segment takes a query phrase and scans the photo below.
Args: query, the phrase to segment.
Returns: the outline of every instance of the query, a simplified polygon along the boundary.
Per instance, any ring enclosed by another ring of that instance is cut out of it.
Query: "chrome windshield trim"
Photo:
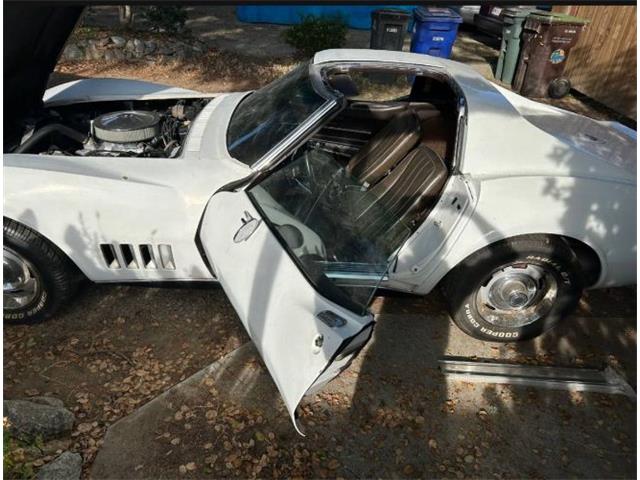
[[[281,156],[294,145],[304,138],[309,131],[314,129],[329,113],[340,105],[337,99],[333,99],[327,101],[318,109],[307,118],[304,122],[299,125],[286,137],[272,148],[259,160],[251,166],[252,170],[257,172],[272,167]]]

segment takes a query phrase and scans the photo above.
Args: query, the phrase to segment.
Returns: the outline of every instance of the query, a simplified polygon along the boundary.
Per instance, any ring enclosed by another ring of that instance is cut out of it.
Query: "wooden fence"
[[[572,49],[566,68],[566,72],[576,90],[594,99],[620,113],[636,120],[636,82],[637,74],[636,37],[636,6],[600,6],[583,5],[566,7],[554,7],[554,11],[564,12],[580,17],[589,19],[590,23],[576,46]]]

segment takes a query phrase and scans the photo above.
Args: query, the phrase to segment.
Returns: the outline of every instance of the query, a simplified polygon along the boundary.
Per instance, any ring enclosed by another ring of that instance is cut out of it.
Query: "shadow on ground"
[[[348,371],[328,385],[324,391],[305,400],[300,411],[307,437],[296,434],[277,392],[250,343],[182,383],[110,429],[92,470],[92,478],[168,478],[296,476],[315,477],[386,477],[531,478],[535,477],[628,478],[635,472],[635,404],[623,397],[476,384],[447,383],[437,369],[437,359],[443,355],[463,355],[531,363],[598,366],[606,362],[617,364],[635,382],[635,297],[631,288],[592,292],[583,300],[580,311],[561,326],[534,341],[516,345],[489,344],[469,338],[452,325],[438,293],[422,298],[399,296],[379,297],[374,304],[378,322],[373,340]]]

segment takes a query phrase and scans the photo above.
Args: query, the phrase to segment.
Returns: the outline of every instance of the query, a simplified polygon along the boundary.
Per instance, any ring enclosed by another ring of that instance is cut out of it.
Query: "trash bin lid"
[[[380,9],[372,11],[371,14],[372,18],[377,17],[383,17],[404,20],[411,17],[411,14],[404,10],[387,8],[385,9]]]
[[[513,8],[508,8],[504,10],[503,9],[502,15],[506,17],[520,18],[524,18],[528,16],[534,10],[530,8],[529,9],[525,8],[520,8],[517,7]]]
[[[556,23],[566,24],[585,25],[589,23],[588,19],[581,18],[561,13],[556,12],[552,12],[540,11],[537,10],[529,14],[529,18],[538,21],[542,23],[552,24]]]
[[[428,21],[435,22],[447,22],[462,23],[462,17],[450,8],[438,7],[417,7],[414,11],[414,16],[416,20],[424,22]]]

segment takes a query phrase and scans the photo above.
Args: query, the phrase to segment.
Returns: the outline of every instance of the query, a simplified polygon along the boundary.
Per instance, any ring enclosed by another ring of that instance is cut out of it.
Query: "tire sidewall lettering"
[[[554,269],[559,275],[562,281],[565,285],[570,286],[571,284],[571,279],[569,273],[564,270],[560,264],[549,258],[535,255],[528,255],[525,260],[535,261],[548,264],[554,268]]]
[[[21,312],[3,313],[3,319],[16,321],[24,319],[35,315],[46,307],[48,298],[48,294],[46,290],[43,290],[40,296],[36,305],[32,308],[26,311]]]
[[[517,339],[521,334],[520,332],[512,331],[507,331],[495,330],[482,326],[476,319],[473,314],[470,304],[466,303],[464,307],[465,316],[473,328],[483,334],[497,339]]]

